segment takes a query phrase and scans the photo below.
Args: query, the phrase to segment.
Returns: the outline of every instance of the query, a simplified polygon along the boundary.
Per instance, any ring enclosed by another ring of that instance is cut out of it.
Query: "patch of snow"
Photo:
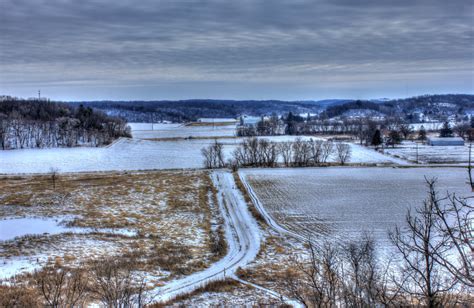
[[[4,219],[0,220],[0,241],[7,241],[15,239],[15,238],[30,235],[45,235],[43,234],[51,235],[69,232],[76,233],[89,233],[93,232],[108,233],[127,236],[135,236],[137,232],[125,229],[110,229],[82,228],[66,227],[63,220],[60,218],[52,218],[26,217],[24,218],[20,218]]]

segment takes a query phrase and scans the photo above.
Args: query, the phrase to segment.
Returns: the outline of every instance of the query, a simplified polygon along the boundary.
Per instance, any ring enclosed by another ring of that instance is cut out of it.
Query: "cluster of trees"
[[[23,100],[11,98],[0,102],[0,149],[13,149],[55,147],[72,147],[82,144],[94,146],[98,146],[109,143],[115,139],[123,136],[130,137],[130,129],[122,118],[108,116],[103,113],[81,105],[76,108],[71,107],[63,103],[35,100]]]
[[[0,307],[83,307],[92,302],[99,303],[105,307],[144,307],[152,301],[148,296],[145,278],[134,271],[135,259],[124,259],[108,258],[77,268],[70,268],[57,263],[53,265],[48,265],[34,273],[29,284],[15,280],[8,285],[1,287]]]
[[[359,140],[361,144],[370,145],[378,145],[384,143],[388,145],[394,145],[399,143],[404,139],[412,138],[414,135],[414,129],[408,124],[395,117],[382,120],[374,120],[368,117],[353,119],[345,119],[338,121],[323,120],[309,116],[305,117],[294,115],[290,112],[287,117],[279,118],[275,116],[267,119],[264,118],[255,125],[240,125],[237,130],[237,136],[252,136],[289,135],[346,135]],[[426,129],[419,133],[426,139]]]
[[[240,124],[238,125],[236,134],[241,137],[262,136],[266,136],[283,135],[285,132],[285,127],[280,119],[276,114],[272,114],[272,116],[268,118],[262,117],[260,121],[258,121],[255,125],[251,124],[244,124],[243,118],[240,119]]]
[[[228,166],[233,168],[244,167],[275,167],[282,161],[285,167],[294,166],[301,167],[310,166],[314,166],[327,163],[329,158],[333,156],[342,166],[350,160],[351,152],[351,148],[349,144],[338,142],[316,140],[312,139],[306,140],[297,137],[294,141],[274,142],[264,138],[258,138],[252,137],[243,140],[232,153],[232,158],[228,159],[226,164],[223,151],[223,145],[217,141],[201,150],[204,158],[204,164],[206,168],[220,168]]]
[[[372,307],[383,306],[387,307],[414,306],[437,307],[461,307],[472,303],[472,291],[474,287],[474,252],[472,216],[474,208],[464,199],[449,195],[440,199],[435,187],[436,180],[426,180],[429,189],[426,201],[413,212],[408,210],[406,218],[406,226],[393,230],[389,235],[395,248],[392,260],[383,260],[378,257],[373,239],[367,235],[361,240],[340,245],[327,242],[316,248],[313,241],[308,242],[309,259],[294,258],[293,263],[295,267],[288,270],[280,284],[281,290],[307,307]]]

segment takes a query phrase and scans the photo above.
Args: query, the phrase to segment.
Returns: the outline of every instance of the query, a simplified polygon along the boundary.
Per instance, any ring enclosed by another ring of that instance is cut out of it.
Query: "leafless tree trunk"
[[[57,168],[51,167],[50,170],[50,175],[54,191],[56,188],[56,183],[58,179],[59,175],[59,169]]]
[[[436,230],[443,240],[445,245],[450,248],[445,254],[443,250],[437,250],[433,249],[433,256],[434,260],[447,270],[460,283],[470,288],[474,288],[474,207],[468,203],[467,199],[458,198],[454,195],[448,195],[446,199],[433,203],[433,210],[436,217]]]
[[[435,210],[439,205],[440,200],[435,189],[435,180],[427,180],[429,191],[428,198],[424,201],[423,206],[415,208],[415,214],[409,209],[406,216],[406,229],[398,227],[390,233],[390,239],[395,246],[402,259],[402,264],[400,270],[403,275],[403,283],[398,282],[399,287],[410,297],[419,298],[422,303],[428,307],[437,307],[443,304],[445,292],[449,291],[454,285],[453,281],[447,281],[445,278],[446,273],[436,260],[436,255],[444,255],[449,249],[441,235],[437,233],[437,227],[440,218],[435,215]]]
[[[343,143],[337,143],[336,146],[336,148],[338,160],[342,166],[343,165],[350,159],[351,155],[351,148],[349,144]]]
[[[325,163],[329,157],[333,152],[333,144],[331,141],[327,141],[322,144],[321,162]]]
[[[112,258],[95,262],[92,266],[91,273],[91,292],[93,296],[105,306],[114,308],[137,307],[143,307],[146,303],[145,281],[143,277],[137,277],[133,275],[133,267],[132,269],[133,260],[127,261],[119,260]]]
[[[213,168],[221,168],[225,166],[223,150],[223,144],[216,141],[212,144],[202,149],[201,152],[204,158],[204,163],[205,167],[210,169]]]
[[[81,305],[87,293],[87,287],[88,283],[86,278],[84,272],[78,269],[70,269],[57,265],[46,267],[34,274],[36,285],[45,301],[47,306],[54,307],[75,307]]]
[[[283,162],[286,167],[288,167],[291,165],[292,151],[292,143],[290,142],[283,142],[279,143],[279,152],[280,152],[283,159]]]

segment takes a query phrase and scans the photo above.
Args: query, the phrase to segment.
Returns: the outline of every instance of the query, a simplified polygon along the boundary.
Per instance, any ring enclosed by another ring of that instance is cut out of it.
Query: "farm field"
[[[332,167],[333,168],[279,169],[241,169],[239,172],[244,181],[248,183],[259,201],[273,218],[281,225],[306,237],[310,236],[315,239],[346,240],[358,238],[365,232],[373,233],[375,240],[383,247],[390,246],[387,234],[389,229],[403,223],[407,208],[421,204],[426,197],[426,190],[424,176],[438,178],[438,191],[443,194],[447,191],[462,196],[471,196],[470,187],[466,184],[467,174],[465,168],[378,168]]]
[[[196,125],[198,126],[191,125],[187,126],[183,124],[161,124],[141,123],[128,123],[132,130],[132,134],[133,138],[144,139],[164,139],[197,137],[201,138],[210,137],[231,137],[236,135],[236,124],[228,125]]]
[[[2,234],[0,241],[0,279],[7,279],[14,275],[25,274],[48,264],[57,263],[73,267],[81,265],[84,269],[91,262],[105,258],[126,258],[139,257],[134,264],[134,271],[145,273],[148,287],[160,286],[165,281],[204,269],[221,257],[224,252],[213,249],[216,241],[223,240],[222,221],[208,173],[203,171],[161,172],[108,173],[62,175],[53,183],[49,175],[2,177],[0,184],[0,230]],[[10,229],[13,223],[16,229]]]
[[[205,138],[186,139],[180,138],[155,141],[138,138],[121,138],[110,146],[93,148],[89,147],[31,149],[0,151],[0,174],[27,173],[47,173],[52,168],[57,168],[61,172],[84,172],[107,171],[169,169],[187,169],[203,167],[203,158],[200,150],[214,142],[214,138],[207,134]],[[352,150],[351,163],[402,164],[408,164],[404,160],[384,155],[373,150],[356,144],[351,144]],[[233,150],[244,138],[224,137],[217,139],[224,145],[225,158],[230,158]],[[177,132],[181,130],[188,131],[188,127],[171,124],[154,124],[160,127],[167,127],[167,130]],[[262,137],[276,142],[291,141],[297,138],[297,136],[270,136],[272,137]],[[139,123],[138,128],[143,128],[148,123]],[[298,136],[303,139],[309,139],[309,136]],[[329,161],[337,160],[334,156]]]
[[[110,147],[94,148],[79,147],[73,148],[58,148],[0,151],[0,174],[27,173],[48,173],[51,168],[58,168],[60,172],[83,172],[106,171],[138,170],[203,168],[203,160],[201,149],[213,143],[213,139],[176,140],[170,141],[153,141],[122,138]],[[371,149],[351,143],[352,155],[348,163],[407,164],[402,160],[381,154]],[[226,158],[230,158],[233,151],[242,139],[219,139],[224,145],[224,151]],[[268,139],[276,141],[285,141],[294,139],[294,136],[276,136]],[[334,155],[329,161],[335,161]]]
[[[446,164],[453,163],[457,164],[462,163],[467,163],[469,159],[469,149],[467,145],[463,146],[434,146],[418,144],[418,159],[419,163],[428,164]],[[394,148],[387,147],[389,148],[384,149],[385,153],[411,161],[416,163],[417,155],[417,147],[415,142],[406,141]]]

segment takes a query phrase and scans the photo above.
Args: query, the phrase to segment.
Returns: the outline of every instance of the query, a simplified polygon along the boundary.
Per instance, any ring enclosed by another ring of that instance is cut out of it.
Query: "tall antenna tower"
[[[39,89],[38,92],[38,100],[41,100],[41,93]]]

